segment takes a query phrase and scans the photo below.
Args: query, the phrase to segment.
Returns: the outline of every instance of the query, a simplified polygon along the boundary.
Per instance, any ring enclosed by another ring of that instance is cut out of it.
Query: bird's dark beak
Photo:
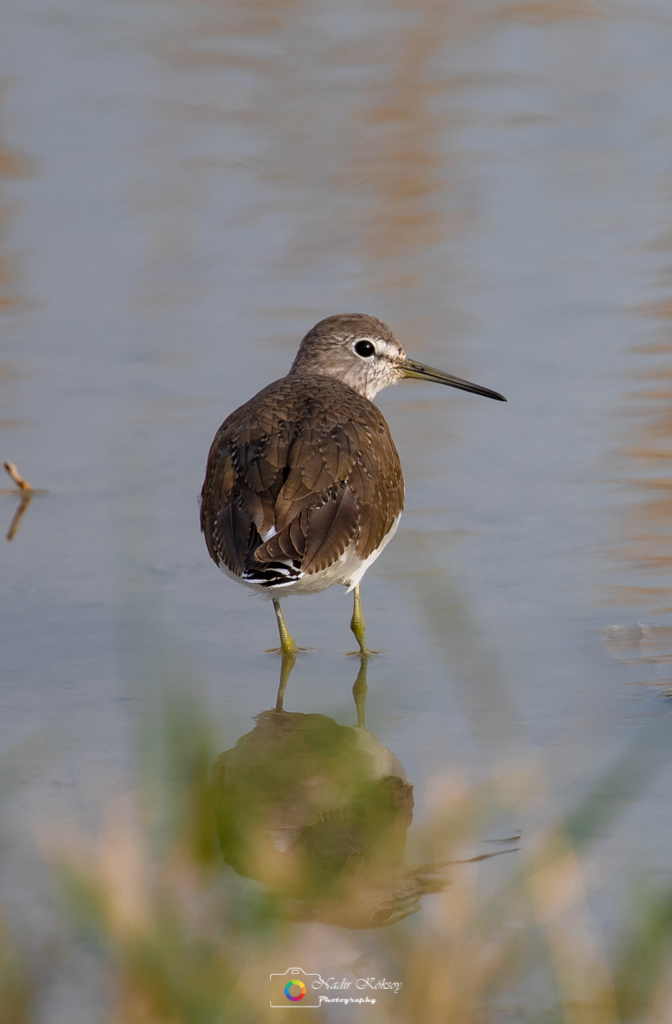
[[[401,366],[402,372],[404,377],[439,383],[501,401],[507,401],[504,396],[494,391],[430,367],[411,359],[407,359]]]

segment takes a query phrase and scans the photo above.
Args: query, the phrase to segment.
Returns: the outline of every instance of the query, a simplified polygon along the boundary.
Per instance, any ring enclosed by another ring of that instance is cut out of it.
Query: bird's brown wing
[[[360,558],[366,558],[378,547],[404,506],[403,481],[399,459],[381,412],[370,402],[339,381],[326,377],[294,374],[277,381],[231,415],[220,428],[211,448],[202,496],[201,523],[211,557],[240,576],[251,566],[290,559],[306,575],[329,567],[355,540]]]

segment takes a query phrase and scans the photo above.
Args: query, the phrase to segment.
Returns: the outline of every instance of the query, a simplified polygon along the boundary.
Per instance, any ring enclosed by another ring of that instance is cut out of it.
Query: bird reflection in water
[[[257,715],[255,728],[239,740],[234,748],[220,755],[214,766],[214,796],[219,837],[223,858],[238,874],[256,879],[269,887],[269,895],[282,917],[361,929],[396,923],[419,909],[421,897],[445,889],[447,862],[410,867],[405,864],[406,839],[414,808],[413,787],[399,759],[366,730],[364,718],[367,660],[363,655],[353,690],[359,723],[354,727],[343,726],[323,714],[290,712],[283,710],[284,689],[295,660],[285,658],[276,707]]]

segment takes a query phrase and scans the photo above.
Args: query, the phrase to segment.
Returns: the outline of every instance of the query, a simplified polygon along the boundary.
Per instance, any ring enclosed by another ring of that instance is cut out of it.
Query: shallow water
[[[229,411],[288,369],[301,335],[322,316],[339,311],[367,311],[390,323],[412,356],[505,393],[507,406],[412,381],[379,396],[405,467],[408,506],[396,539],[364,579],[363,596],[369,641],[385,653],[369,665],[367,726],[399,759],[415,787],[416,819],[422,817],[434,779],[454,770],[472,778],[539,749],[548,779],[548,799],[525,823],[532,831],[572,802],[640,728],[669,714],[672,609],[670,252],[672,248],[672,16],[665,2],[386,2],[368,5],[285,2],[7,0],[2,14],[0,117],[0,437],[2,453],[44,494],[35,496],[11,542],[1,548],[3,704],[0,743],[13,759],[30,746],[39,765],[12,801],[13,822],[90,807],[97,785],[114,794],[129,785],[132,731],[148,688],[168,674],[184,672],[202,689],[226,749],[251,728],[251,717],[273,705],[279,672],[273,611],[215,572],[199,533],[197,500],[211,437]],[[321,713],[353,725],[350,603],[340,590],[286,601],[285,614],[298,643],[316,648],[300,657],[284,698],[286,710]],[[589,879],[607,918],[631,869],[670,879],[669,762],[594,852]],[[0,494],[0,513],[8,529],[18,499]]]

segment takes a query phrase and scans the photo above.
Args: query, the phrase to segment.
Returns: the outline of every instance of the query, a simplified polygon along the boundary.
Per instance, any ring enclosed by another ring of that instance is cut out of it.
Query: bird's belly
[[[230,571],[226,566],[220,563],[220,567],[225,574],[267,600],[281,598],[291,595],[305,595],[320,592],[335,584],[348,586],[348,592],[358,584],[367,570],[379,556],[396,532],[401,517],[401,513],[397,518],[377,549],[364,560],[356,552],[356,542],[352,543],[338,559],[325,569],[314,573],[304,574],[291,583],[273,586],[263,585],[244,579]]]

